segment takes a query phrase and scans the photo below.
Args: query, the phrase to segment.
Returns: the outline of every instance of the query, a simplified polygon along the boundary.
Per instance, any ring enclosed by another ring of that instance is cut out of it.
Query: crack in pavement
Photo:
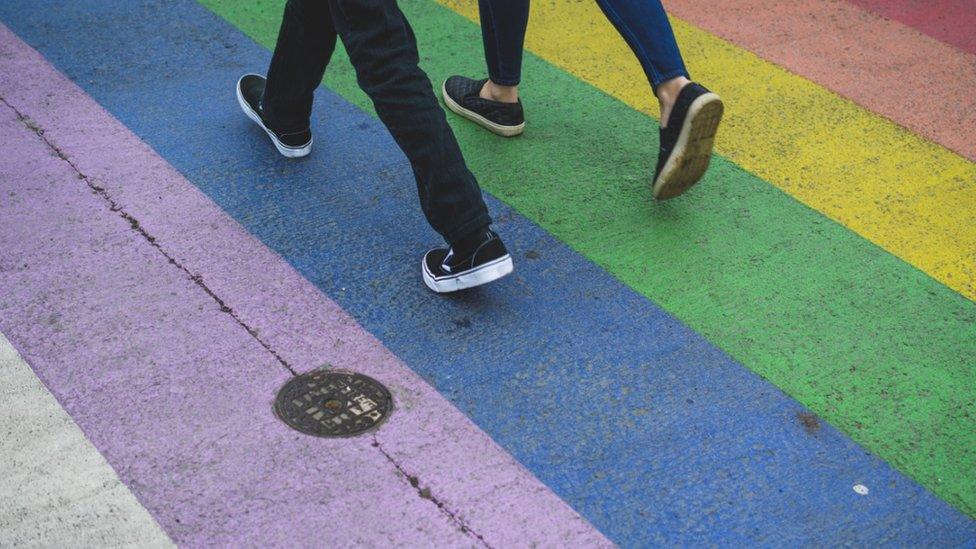
[[[409,474],[400,463],[393,458],[382,446],[378,440],[376,434],[374,434],[372,444],[395,468],[409,483],[416,490],[419,497],[429,501],[434,504],[437,508],[457,526],[462,533],[477,540],[482,545],[490,549],[492,546],[485,540],[483,536],[475,531],[469,526],[464,521],[458,514],[447,507],[446,503],[442,501],[433,495],[428,487],[421,486],[420,480],[417,476]]]
[[[225,303],[203,280],[202,275],[194,274],[173,256],[169,254],[145,228],[140,224],[139,220],[129,213],[109,194],[105,188],[98,185],[78,168],[56,144],[46,137],[44,129],[39,126],[28,116],[12,105],[0,95],[0,102],[7,106],[25,126],[39,137],[56,155],[73,169],[79,179],[83,180],[90,189],[106,203],[111,211],[119,214],[123,219],[129,223],[131,229],[137,233],[172,264],[181,270],[218,305],[220,311],[227,314],[280,363],[285,368],[293,375],[298,375],[294,368],[267,343],[259,336],[257,331],[241,319],[234,310]]]
[[[145,229],[136,217],[126,211],[111,195],[105,188],[97,184],[74,163],[70,160],[66,154],[45,135],[45,130],[0,95],[0,101],[16,115],[17,119],[42,140],[50,150],[71,167],[79,179],[83,180],[92,192],[102,199],[112,212],[116,213],[129,224],[130,228],[154,248],[173,265],[185,273],[192,282],[202,290],[219,306],[219,310],[228,315],[294,376],[300,375],[281,355],[259,336],[257,330],[243,321],[233,309],[204,282],[202,275],[195,274],[162,247],[154,236]],[[461,533],[475,540],[485,547],[492,549],[483,536],[472,529],[459,515],[431,493],[429,488],[422,486],[418,477],[410,474],[380,444],[374,433],[372,446],[389,461],[397,473],[401,476],[416,490],[419,497],[434,504],[441,513],[457,526]]]

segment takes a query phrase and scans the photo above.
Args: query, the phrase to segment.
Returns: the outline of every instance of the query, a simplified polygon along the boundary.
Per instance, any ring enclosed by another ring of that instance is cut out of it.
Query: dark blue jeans
[[[689,77],[664,8],[659,0],[596,0],[601,9],[628,44],[639,60],[652,87],[656,90],[657,86],[670,79],[680,76]],[[522,52],[529,11],[529,0],[479,0],[479,6],[485,53],[490,79],[496,84],[512,86],[520,83]]]
[[[356,71],[358,83],[371,99],[378,115],[410,162],[417,184],[422,209],[430,225],[450,243],[488,225],[491,221],[478,184],[466,165],[454,135],[434,94],[428,76],[418,67],[419,59],[413,31],[394,0],[289,0],[286,5],[262,103],[267,121],[278,130],[291,131],[308,129],[314,90],[318,87],[335,48],[337,36],[341,38]]]

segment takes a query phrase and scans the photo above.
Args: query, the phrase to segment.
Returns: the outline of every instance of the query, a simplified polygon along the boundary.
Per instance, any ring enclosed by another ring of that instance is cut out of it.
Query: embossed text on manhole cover
[[[380,425],[392,411],[393,404],[390,392],[376,380],[361,374],[344,371],[321,369],[292,378],[279,390],[273,409],[280,419],[293,428],[307,434],[323,437],[346,437],[362,434]]]

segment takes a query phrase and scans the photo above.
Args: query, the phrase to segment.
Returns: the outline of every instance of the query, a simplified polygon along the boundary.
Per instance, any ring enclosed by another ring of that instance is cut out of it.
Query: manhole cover
[[[323,437],[345,437],[358,435],[373,429],[382,423],[392,410],[392,398],[390,392],[376,380],[358,373],[321,369],[295,377],[287,382],[279,391],[274,404],[275,413],[280,419],[293,428],[307,434]]]

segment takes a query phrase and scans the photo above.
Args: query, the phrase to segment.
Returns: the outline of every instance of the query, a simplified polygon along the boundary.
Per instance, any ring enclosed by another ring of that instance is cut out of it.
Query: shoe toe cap
[[[263,95],[266,81],[264,77],[254,74],[248,74],[241,77],[238,84],[241,94],[250,102],[254,102],[260,99]]]
[[[452,97],[455,101],[459,101],[469,95],[478,93],[486,80],[475,80],[457,75],[449,77],[445,82],[444,87],[446,93]]]
[[[435,276],[441,274],[441,266],[448,253],[448,250],[444,248],[436,248],[427,252],[424,257],[424,263],[428,271]]]

